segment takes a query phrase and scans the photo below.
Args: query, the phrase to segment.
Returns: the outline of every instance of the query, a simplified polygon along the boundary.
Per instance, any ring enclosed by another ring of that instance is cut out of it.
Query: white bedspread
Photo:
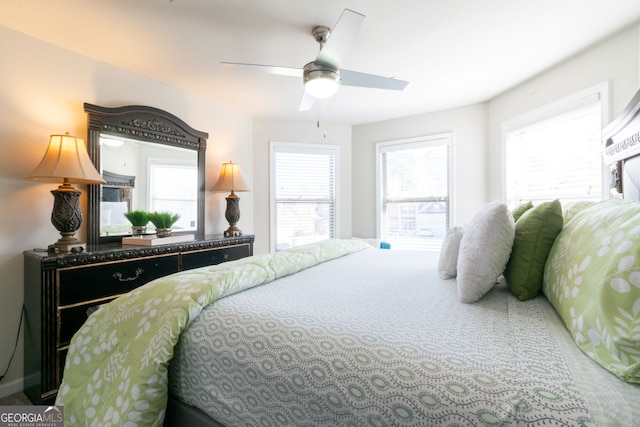
[[[435,425],[640,425],[640,386],[622,382],[582,354],[543,295],[526,302],[519,302],[505,287],[498,285],[477,304],[463,304],[458,301],[455,280],[441,280],[436,270],[437,253],[370,249],[330,261],[264,285],[226,297],[207,307],[183,334],[170,367],[170,389],[173,394],[227,426],[356,425],[430,426]]]

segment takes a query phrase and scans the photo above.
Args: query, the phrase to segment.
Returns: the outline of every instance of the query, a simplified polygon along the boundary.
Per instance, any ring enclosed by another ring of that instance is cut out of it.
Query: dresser
[[[26,395],[36,404],[50,404],[55,398],[62,376],[66,354],[72,337],[96,307],[107,302],[152,280],[172,273],[238,259],[252,255],[254,236],[249,235],[228,238],[213,236],[200,240],[174,244],[151,246],[124,246],[118,243],[94,246],[89,246],[85,252],[53,255],[43,251],[24,251],[24,297],[26,312],[24,340],[24,386]]]

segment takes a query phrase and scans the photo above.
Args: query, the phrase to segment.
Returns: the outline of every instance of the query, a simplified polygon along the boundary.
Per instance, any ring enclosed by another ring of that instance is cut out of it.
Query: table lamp
[[[240,198],[235,195],[235,192],[248,191],[249,190],[242,177],[239,165],[235,164],[231,161],[227,163],[223,163],[218,180],[212,189],[215,191],[229,191],[232,193],[226,198],[227,204],[225,216],[230,226],[224,233],[224,237],[233,237],[242,235],[242,231],[236,226],[240,218],[239,202]]]
[[[61,237],[57,242],[48,246],[48,251],[52,253],[63,252],[82,252],[86,247],[86,243],[81,242],[76,238],[75,233],[81,225],[83,218],[79,202],[80,191],[73,187],[71,183],[94,184],[101,184],[105,182],[89,158],[85,144],[83,140],[65,133],[64,135],[51,135],[48,147],[40,163],[26,179],[35,181],[58,182],[63,183],[57,189],[51,191],[54,197],[54,204],[51,216],[51,222],[60,233]]]

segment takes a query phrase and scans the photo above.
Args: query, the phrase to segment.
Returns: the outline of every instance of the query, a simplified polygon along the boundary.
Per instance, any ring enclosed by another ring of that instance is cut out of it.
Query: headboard
[[[630,200],[640,201],[640,89],[621,114],[602,130],[603,144],[603,155],[605,163],[610,166],[610,187],[612,192]]]

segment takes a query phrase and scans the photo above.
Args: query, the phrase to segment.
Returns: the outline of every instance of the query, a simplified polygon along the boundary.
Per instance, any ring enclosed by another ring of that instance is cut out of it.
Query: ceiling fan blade
[[[276,66],[254,64],[238,63],[225,62],[221,62],[223,68],[227,68],[237,70],[255,71],[265,73],[300,78],[303,74],[303,70],[299,68],[284,67]]]
[[[316,61],[332,65],[337,68],[340,68],[341,62],[346,58],[347,54],[354,42],[358,31],[364,20],[365,16],[349,9],[345,9],[332,30],[326,42],[317,57]]]
[[[382,89],[397,90],[403,90],[409,82],[407,81],[358,72],[342,69],[340,71],[341,81],[341,85]]]
[[[313,106],[315,102],[315,99],[305,91],[303,91],[303,95],[300,102],[299,111],[310,111]]]

